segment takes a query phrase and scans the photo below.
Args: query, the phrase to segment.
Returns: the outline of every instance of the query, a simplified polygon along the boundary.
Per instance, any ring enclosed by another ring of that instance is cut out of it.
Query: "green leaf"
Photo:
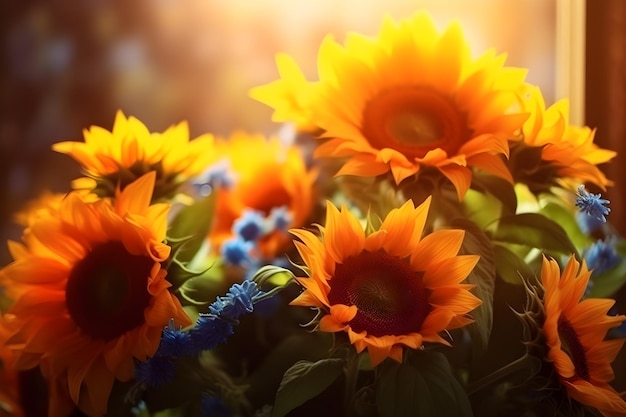
[[[216,193],[214,191],[206,197],[201,198],[192,204],[183,207],[170,224],[167,234],[168,240],[179,240],[184,239],[184,243],[180,250],[176,252],[176,259],[181,262],[189,262],[197,252],[207,238],[212,223],[216,201]]]
[[[579,248],[587,246],[593,242],[593,239],[585,235],[580,229],[576,220],[574,212],[559,204],[555,203],[548,203],[540,211],[542,214],[558,223],[565,231],[575,245]]]
[[[327,358],[315,362],[303,361],[299,361],[286,371],[277,393],[272,414],[272,417],[284,417],[288,413],[294,409],[320,394],[327,388],[342,374],[344,367],[344,360],[339,358]]]
[[[611,297],[623,286],[626,281],[626,259],[622,258],[619,264],[600,274],[594,272],[591,277],[592,285],[591,285],[589,297],[600,298]]]
[[[246,392],[247,396],[254,405],[258,407],[273,402],[285,372],[296,362],[300,360],[316,361],[327,358],[329,350],[333,347],[333,334],[324,332],[310,332],[300,331],[288,336],[270,350],[261,363],[247,379],[248,388]],[[304,316],[309,319],[309,315]]]
[[[517,198],[514,187],[511,183],[497,176],[484,174],[476,175],[472,178],[472,188],[483,193],[489,193],[499,201],[502,205],[503,213],[512,214],[516,212],[517,206]]]
[[[215,206],[217,193],[213,192],[206,197],[197,200],[194,204],[183,207],[171,223],[167,233],[167,238],[172,249],[172,259],[168,267],[168,273],[167,280],[173,284],[172,290],[175,290],[190,278],[201,274],[203,271],[189,271],[187,268],[189,263],[194,257],[207,239],[212,222]]]
[[[468,328],[476,341],[480,344],[476,345],[484,350],[487,346],[493,322],[493,296],[495,284],[496,269],[492,243],[482,230],[474,223],[465,219],[456,219],[451,224],[452,227],[459,228],[465,230],[466,232],[463,244],[459,254],[471,254],[480,256],[480,260],[467,278],[465,282],[476,286],[472,290],[476,296],[482,300],[482,304],[470,313],[475,321]]]
[[[518,285],[523,285],[523,277],[529,277],[533,275],[533,271],[523,259],[515,253],[502,245],[494,244],[493,249],[495,257],[495,262],[497,275],[503,280],[508,283]]]
[[[413,351],[402,364],[388,360],[379,366],[379,372],[376,384],[376,403],[380,417],[428,416],[454,416],[459,417],[472,416],[471,406],[463,388],[453,375],[446,357],[437,351]]]
[[[501,218],[494,234],[494,240],[498,241],[524,245],[533,248],[565,254],[577,253],[577,249],[564,229],[554,221],[541,214],[535,213],[523,213]]]

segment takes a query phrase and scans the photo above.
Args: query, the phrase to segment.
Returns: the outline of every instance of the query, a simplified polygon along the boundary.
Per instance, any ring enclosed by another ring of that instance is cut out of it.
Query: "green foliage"
[[[189,270],[185,267],[198,253],[203,244],[206,240],[211,226],[216,202],[216,193],[211,193],[206,197],[196,200],[193,204],[185,206],[181,209],[171,223],[168,230],[167,237],[168,243],[173,247],[172,261],[169,266],[168,271],[168,281],[170,281],[175,289],[191,277],[199,274]]]
[[[494,244],[493,249],[495,257],[496,275],[506,282],[512,284],[523,285],[523,277],[529,277],[533,275],[533,271],[525,261],[515,252],[502,245]]]
[[[379,366],[379,372],[376,384],[376,403],[380,417],[431,416],[452,416],[461,417],[473,415],[470,403],[461,385],[453,375],[448,361],[444,355],[437,351],[414,351],[407,355],[405,362],[401,364],[388,360]]]
[[[298,361],[284,373],[283,379],[277,392],[273,410],[272,417],[284,417],[288,413],[309,400],[316,397],[332,384],[342,373],[344,368],[344,360],[339,358],[329,358],[319,360],[315,362],[305,361]]]
[[[518,203],[514,186],[507,181],[497,176],[484,174],[475,174],[472,179],[472,188],[480,192],[485,195],[489,195],[495,198],[501,205],[502,214],[514,214],[516,211]]]
[[[248,378],[248,389],[246,393],[251,402],[257,406],[273,402],[276,393],[282,381],[284,373],[295,363],[300,360],[314,362],[327,358],[332,345],[332,337],[329,333],[317,332],[310,333],[306,332],[291,334],[273,347],[261,363]]]
[[[617,291],[626,283],[626,243],[623,242],[615,247],[616,251],[620,257],[619,263],[606,271],[599,273],[593,272],[591,279],[593,283],[590,289],[589,297],[597,297],[601,298],[614,296]]]
[[[452,227],[459,228],[465,230],[465,237],[460,253],[467,254],[479,255],[480,259],[475,267],[466,280],[467,283],[475,285],[473,291],[482,301],[481,305],[470,313],[475,321],[470,325],[469,329],[473,336],[473,340],[478,343],[478,346],[482,349],[486,348],[488,343],[493,321],[493,300],[496,268],[494,254],[491,242],[485,234],[477,225],[470,221],[465,219],[457,219],[451,223]]]
[[[493,237],[495,241],[524,245],[531,248],[536,248],[546,252],[554,252],[567,255],[578,253],[577,249],[564,229],[558,224],[544,215],[535,213],[522,213],[501,218],[495,231]]]
[[[567,208],[560,204],[550,202],[540,209],[540,213],[544,214],[547,218],[551,219],[560,225],[565,231],[573,243],[579,248],[587,246],[593,242],[593,241],[590,237],[585,235],[580,229],[575,218],[574,211]]]
[[[187,262],[191,260],[206,239],[211,226],[216,202],[216,197],[217,193],[210,193],[207,197],[197,199],[193,204],[183,207],[172,221],[168,230],[167,238],[174,240],[185,239],[184,246],[177,253],[176,259],[182,262]]]

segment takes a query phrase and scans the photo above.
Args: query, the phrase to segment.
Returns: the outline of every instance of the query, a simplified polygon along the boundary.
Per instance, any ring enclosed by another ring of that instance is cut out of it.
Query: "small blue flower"
[[[137,382],[148,387],[159,387],[171,382],[174,377],[176,368],[174,358],[163,356],[156,356],[149,359],[145,362],[139,362],[134,369],[134,375]]]
[[[620,258],[615,249],[611,240],[607,241],[599,240],[584,251],[584,257],[589,268],[593,270],[593,274],[600,274],[610,269],[620,261]]]
[[[256,295],[261,294],[255,283],[251,281],[245,281],[241,284],[233,284],[224,298],[226,305],[222,311],[221,315],[233,319],[238,319],[241,315],[252,312],[254,307],[254,299]]]
[[[234,238],[226,241],[222,244],[221,251],[222,256],[227,263],[237,266],[244,266],[252,263],[251,253],[254,248],[254,243],[249,241],[245,241],[239,238]]]
[[[194,328],[190,331],[191,343],[194,352],[200,352],[206,350],[211,350],[221,344],[225,343],[229,336],[230,336],[234,333],[232,323],[213,315],[206,315],[199,317]]]
[[[280,230],[285,231],[294,218],[286,206],[281,206],[279,207],[274,207],[270,212],[268,219],[274,230]]]
[[[176,328],[175,324],[173,319],[170,319],[168,326],[164,328],[160,345],[157,351],[157,355],[166,356],[179,357],[187,355],[190,351],[191,347],[191,342],[189,332],[183,331],[182,328]]]
[[[261,237],[266,233],[265,218],[262,212],[250,209],[245,209],[240,218],[233,223],[233,232],[245,241],[255,241]]]
[[[604,206],[605,204],[609,204],[611,201],[601,198],[601,194],[594,194],[586,191],[584,185],[579,186],[575,204],[579,209],[582,212],[603,222],[606,222],[606,216],[610,213],[610,208]]]
[[[227,318],[233,320],[237,320],[241,315],[252,312],[253,310],[256,297],[262,294],[254,281],[245,281],[240,284],[233,284],[226,295],[227,296],[217,298],[216,301],[209,306],[209,310],[213,315]]]
[[[200,175],[195,183],[197,185],[209,185],[214,188],[221,186],[222,187],[229,188],[233,186],[236,181],[236,175],[231,168],[231,161],[227,158],[223,158],[210,166]]]

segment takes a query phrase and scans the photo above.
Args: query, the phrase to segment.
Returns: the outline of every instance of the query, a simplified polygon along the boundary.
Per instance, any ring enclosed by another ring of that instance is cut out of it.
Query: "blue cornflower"
[[[261,293],[256,284],[252,281],[245,281],[241,284],[233,284],[224,298],[226,305],[221,312],[221,316],[233,319],[238,319],[241,315],[253,312],[255,297]]]
[[[254,248],[254,243],[249,241],[245,241],[239,238],[234,238],[226,241],[222,244],[221,251],[222,256],[227,263],[237,266],[243,266],[251,264],[253,261],[251,255],[251,253]]]
[[[274,207],[270,212],[268,219],[274,230],[280,230],[285,231],[291,222],[293,218],[292,214],[286,206],[281,206],[279,207]]]
[[[193,184],[199,187],[209,186],[212,188],[222,187],[229,188],[233,186],[236,181],[236,175],[231,168],[231,161],[227,158],[223,158],[210,166],[202,173]]]
[[[595,232],[601,229],[605,223],[601,220],[595,217],[590,216],[583,212],[576,212],[576,221],[581,231],[586,235],[590,235]]]
[[[229,336],[230,336],[234,333],[232,323],[212,314],[208,314],[199,317],[194,328],[190,331],[191,345],[194,352],[200,352],[206,350],[211,350],[221,344],[225,343]]]
[[[593,274],[600,274],[610,269],[620,261],[620,258],[615,249],[612,241],[605,241],[599,240],[591,245],[591,246],[584,251],[584,257],[589,268],[593,270]]]
[[[250,209],[245,209],[240,217],[233,224],[233,232],[245,241],[254,241],[263,236],[266,232],[266,220],[262,212]]]
[[[175,324],[173,319],[170,319],[168,326],[164,328],[160,345],[157,351],[157,355],[177,357],[185,356],[190,352],[191,346],[191,342],[189,332],[183,331],[182,328],[176,328]]]
[[[157,387],[165,385],[173,380],[175,373],[176,367],[174,359],[171,357],[157,355],[144,362],[140,362],[135,366],[134,375],[137,382],[148,387]]]
[[[202,411],[202,417],[232,417],[232,413],[220,398],[204,393],[202,395],[201,409]]]
[[[605,204],[609,204],[611,201],[601,198],[601,194],[594,194],[586,191],[584,185],[580,185],[578,188],[577,198],[576,199],[575,204],[580,210],[582,212],[603,222],[606,222],[606,216],[610,213],[610,208],[604,206]]]
[[[241,315],[252,312],[253,310],[256,297],[262,294],[254,281],[245,281],[240,284],[237,283],[232,285],[225,297],[218,297],[215,302],[209,306],[209,310],[213,315],[233,320],[237,320]]]

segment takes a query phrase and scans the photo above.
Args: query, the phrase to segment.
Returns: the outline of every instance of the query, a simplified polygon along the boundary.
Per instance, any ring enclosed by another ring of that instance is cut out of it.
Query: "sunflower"
[[[569,179],[576,186],[583,182],[590,182],[604,190],[614,183],[607,179],[597,165],[608,162],[616,156],[616,152],[598,147],[594,142],[595,131],[586,126],[573,126],[569,124],[569,103],[566,99],[562,99],[546,109],[544,99],[539,88],[534,86],[528,86],[523,103],[530,115],[523,127],[523,141],[520,145],[536,148],[541,148],[541,163],[536,169],[537,181],[545,183],[557,182],[563,179]],[[520,161],[523,165],[521,171],[529,172],[528,157]]]
[[[258,243],[261,254],[264,258],[272,258],[290,242],[286,229],[292,227],[302,227],[313,210],[313,187],[316,176],[315,170],[308,170],[298,147],[285,145],[277,138],[266,138],[261,135],[251,135],[241,132],[235,132],[229,139],[216,142],[217,155],[229,159],[234,181],[232,186],[219,189],[217,197],[216,210],[210,240],[216,249],[233,236],[233,226],[236,220],[242,217],[246,210],[254,210],[267,217],[275,210],[286,209],[290,219],[286,227],[275,229],[261,238]]]
[[[464,238],[464,230],[438,230],[422,238],[431,199],[429,198],[415,209],[411,200],[388,214],[378,230],[366,236],[360,222],[344,207],[340,210],[328,202],[325,227],[321,228],[322,238],[306,230],[291,230],[299,240],[295,244],[310,273],[308,278],[298,278],[298,282],[306,289],[290,304],[317,307],[326,312],[319,322],[320,330],[330,332],[346,332],[359,353],[367,348],[373,367],[388,357],[401,362],[403,345],[417,350],[426,342],[449,343],[438,334],[445,330],[461,327],[473,321],[465,316],[482,302],[469,291],[472,285],[461,283],[470,273],[480,258],[474,255],[457,255]]]
[[[323,132],[322,137],[329,139],[318,147],[316,155],[320,157],[344,157],[349,158],[336,175],[376,176],[391,171],[396,184],[428,167],[435,168],[451,181],[461,199],[469,187],[472,176],[471,167],[479,168],[512,181],[510,173],[501,158],[509,153],[508,140],[516,137],[528,114],[516,112],[526,70],[504,67],[505,55],[496,55],[492,49],[475,60],[470,57],[469,48],[458,24],[452,24],[442,33],[438,32],[430,16],[423,11],[398,24],[387,17],[377,38],[370,39],[357,34],[348,34],[344,48],[328,36],[322,42],[318,57],[319,80],[302,93],[283,91],[290,86],[299,87],[283,75],[284,82],[271,84],[252,91],[252,95],[276,109],[275,119],[284,120],[288,114],[295,120],[310,120]],[[300,100],[279,99],[291,95]],[[277,98],[272,99],[272,87]]]
[[[96,126],[84,131],[84,142],[67,141],[54,144],[52,150],[72,156],[81,165],[87,176],[74,181],[74,188],[90,190],[100,196],[112,196],[118,185],[123,187],[146,173],[155,170],[157,174],[154,197],[155,200],[171,197],[186,180],[203,172],[213,160],[212,149],[213,137],[207,134],[190,141],[188,124],[183,122],[170,127],[162,133],[151,133],[141,121],[134,117],[127,117],[119,110],[116,115],[112,131]]]
[[[142,361],[153,355],[158,346],[162,330],[172,318],[181,325],[189,325],[190,321],[177,299],[168,290],[171,284],[165,279],[167,273],[160,264],[168,259],[171,248],[164,243],[169,205],[165,204],[150,205],[156,175],[153,171],[118,191],[114,202],[107,198],[85,203],[76,193],[70,193],[61,203],[58,211],[36,218],[25,231],[22,243],[8,242],[14,261],[1,271],[8,293],[15,301],[5,316],[12,333],[6,343],[16,352],[16,366],[22,370],[40,365],[44,376],[54,382],[63,381],[64,386],[59,392],[67,391],[79,408],[91,415],[104,415],[114,380],[128,381],[132,378],[135,359]]]
[[[591,273],[583,260],[582,265],[572,256],[565,267],[561,276],[558,264],[555,260],[544,257],[541,275],[544,290],[544,301],[545,321],[543,325],[543,331],[548,349],[547,357],[552,362],[561,382],[570,398],[584,404],[596,408],[605,416],[626,416],[626,403],[621,397],[608,383],[614,379],[614,375],[611,364],[624,344],[624,339],[604,340],[608,330],[619,325],[626,320],[625,316],[610,316],[606,314],[616,301],[609,299],[587,299],[580,301],[586,289]]]

